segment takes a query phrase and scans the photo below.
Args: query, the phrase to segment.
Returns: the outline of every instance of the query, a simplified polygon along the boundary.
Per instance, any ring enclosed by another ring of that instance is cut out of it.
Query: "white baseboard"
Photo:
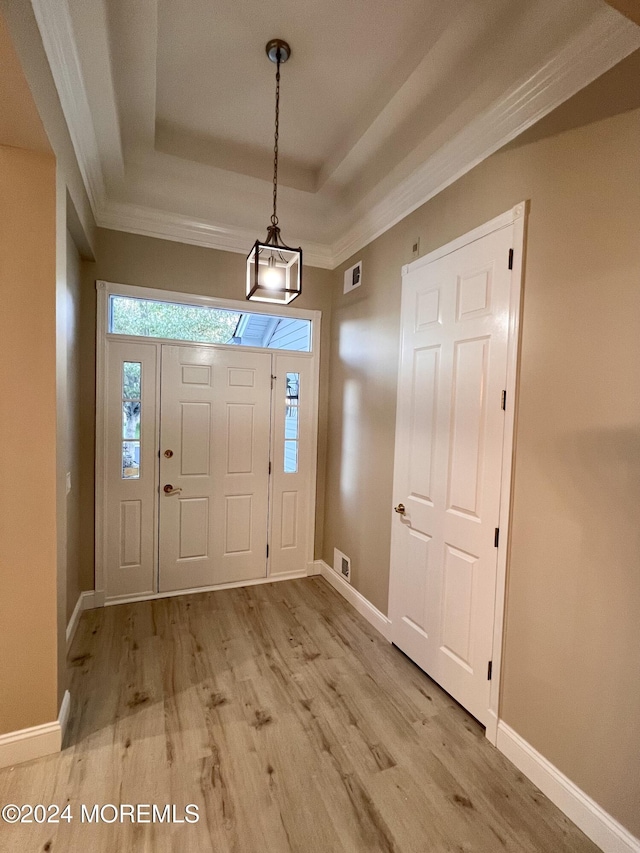
[[[66,644],[68,653],[74,638],[79,623],[80,617],[83,611],[94,607],[95,592],[93,590],[80,593],[66,630]]]
[[[58,719],[52,722],[0,735],[0,768],[12,766],[60,751],[70,712],[70,693],[66,690],[61,705]]]
[[[93,597],[90,603],[87,603],[86,609],[94,609],[104,607],[106,602],[106,593],[104,590],[100,590],[96,589],[93,593]]]
[[[307,576],[316,576],[321,574],[320,561],[309,562],[307,568]]]
[[[105,593],[98,590],[89,590],[82,593],[83,601],[83,610],[95,609],[104,605]]]
[[[572,821],[597,845],[606,853],[640,853],[640,840],[635,837],[510,727],[501,720],[498,725],[497,748],[526,776]]]
[[[319,573],[388,641],[391,642],[391,621],[359,592],[349,584],[323,560],[319,560],[315,563],[319,568]]]
[[[71,706],[71,699],[69,690],[65,690],[58,717],[58,722],[60,726],[60,737],[61,745],[63,743],[70,714]]]
[[[95,606],[109,606],[132,603],[207,592],[272,583],[308,577],[308,571],[304,570],[276,575],[272,575],[251,580],[240,581],[194,588],[181,589],[158,593],[150,593],[127,595],[116,597],[106,598],[101,605],[96,604]]]

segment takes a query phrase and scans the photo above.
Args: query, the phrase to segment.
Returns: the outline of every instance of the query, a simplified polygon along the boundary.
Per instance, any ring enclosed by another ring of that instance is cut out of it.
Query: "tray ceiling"
[[[334,0],[281,0],[276,5],[247,0],[58,0],[32,2],[98,225],[244,252],[264,232],[270,214],[275,70],[263,51],[268,38],[283,37],[292,45],[292,58],[282,69],[279,211],[284,238],[292,245],[302,244],[309,263],[332,268],[639,46],[640,29],[600,0]]]

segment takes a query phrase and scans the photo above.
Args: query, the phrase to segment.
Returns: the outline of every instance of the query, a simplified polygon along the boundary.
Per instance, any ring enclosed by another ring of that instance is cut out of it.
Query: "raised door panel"
[[[125,500],[120,502],[120,526],[119,530],[120,552],[119,568],[140,567],[142,562],[142,500]]]
[[[429,286],[427,289],[417,289],[415,296],[415,332],[423,331],[435,324],[440,322],[440,286],[434,288]]]
[[[209,477],[211,471],[210,460],[211,452],[212,406],[211,402],[180,402],[180,472],[181,476]]]
[[[471,651],[474,574],[477,569],[478,558],[446,544],[445,548],[444,565],[444,593],[442,605],[442,630],[441,647],[444,652],[452,656],[456,662],[472,672]]]
[[[489,353],[489,338],[466,341],[456,341],[454,345],[454,365],[451,390],[452,404],[447,491],[447,508],[475,519],[480,519],[480,484],[486,424],[485,414],[487,369]]]
[[[296,489],[292,491],[283,491],[281,495],[280,516],[280,545],[282,549],[292,549],[297,547],[298,543],[299,530],[298,509],[298,493]]]
[[[255,387],[256,381],[256,369],[228,368],[228,387],[244,387],[251,388]]]
[[[234,495],[226,497],[226,517],[224,551],[224,555],[245,554],[252,553],[252,535],[253,520],[252,505],[253,501],[252,495]]]
[[[457,276],[456,307],[456,320],[459,322],[491,313],[491,299],[494,264],[491,263],[487,266],[478,270],[473,268]]]
[[[210,388],[212,385],[212,367],[209,365],[193,364],[181,364],[181,381],[183,386],[198,386],[201,388]]]
[[[428,617],[428,597],[433,592],[429,588],[429,582],[431,578],[430,566],[433,549],[432,537],[410,528],[408,532],[407,545],[407,588],[411,590],[411,594],[407,598],[403,619],[427,638],[434,627]]]
[[[243,474],[254,474],[253,452],[255,443],[254,438],[254,403],[243,404],[231,403],[227,405],[226,431],[227,439],[226,475]]]
[[[209,509],[210,501],[208,497],[194,497],[192,498],[179,498],[178,503],[179,508],[178,555],[178,560],[206,559],[209,555]]]
[[[408,457],[409,496],[433,506],[432,476],[434,460],[438,403],[437,399],[439,371],[440,346],[428,348],[419,348],[414,351],[413,356],[410,408],[410,421]]]

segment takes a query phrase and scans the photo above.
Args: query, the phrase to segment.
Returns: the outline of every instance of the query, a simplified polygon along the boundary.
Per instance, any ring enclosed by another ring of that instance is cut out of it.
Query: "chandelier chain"
[[[275,121],[274,148],[274,164],[273,187],[273,212],[271,218],[271,222],[273,226],[278,226],[277,207],[277,189],[278,167],[278,152],[279,130],[279,109],[280,87],[280,69],[281,59],[280,48],[277,52],[276,92]]]

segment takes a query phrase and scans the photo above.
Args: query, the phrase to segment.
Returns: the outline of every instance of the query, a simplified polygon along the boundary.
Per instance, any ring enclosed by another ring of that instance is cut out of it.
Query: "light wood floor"
[[[594,853],[598,849],[484,739],[482,728],[393,646],[388,645],[323,579],[314,578],[100,609],[84,613],[70,657],[72,716],[63,753],[0,772],[0,803],[70,803],[75,820],[67,825],[0,826],[0,850],[14,852],[105,853],[179,853],[316,853],[347,852],[421,853],[517,851],[521,853]],[[201,818],[197,824],[89,825],[80,823],[80,803],[177,804],[179,816],[187,803],[198,804]]]

